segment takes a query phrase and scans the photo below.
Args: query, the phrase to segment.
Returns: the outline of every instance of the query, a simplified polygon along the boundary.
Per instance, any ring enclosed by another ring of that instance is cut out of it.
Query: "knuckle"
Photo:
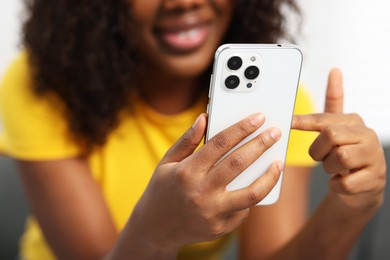
[[[220,237],[225,234],[225,225],[223,220],[219,218],[214,214],[208,211],[203,211],[203,213],[201,213],[201,219],[202,217],[204,224],[205,222],[205,231],[211,239],[216,239]]]
[[[251,132],[250,130],[245,123],[241,122],[237,124],[237,128],[242,135],[245,136],[249,135]]]
[[[350,115],[349,113],[350,121],[350,122],[354,122],[355,124],[359,124],[359,125],[363,124],[364,126],[364,122],[362,118],[359,114],[355,113],[351,113]]]
[[[356,193],[356,189],[355,191],[353,183],[350,178],[341,178],[340,181],[340,185],[342,189],[345,193],[350,194],[352,195]]]
[[[216,239],[224,235],[225,233],[225,226],[223,222],[221,221],[215,221],[215,223],[211,226],[210,233],[211,237],[215,239]]]
[[[335,144],[336,140],[336,138],[338,134],[337,130],[334,127],[328,126],[324,128],[323,133],[323,134],[327,141],[331,143],[331,144]]]
[[[185,133],[182,137],[181,139],[181,143],[185,146],[193,146],[197,145],[193,139],[192,137],[193,135],[193,129],[191,129],[186,132]]]
[[[324,119],[322,114],[313,114],[313,118],[314,124],[316,127],[316,128],[320,128],[320,129],[322,128],[324,123],[323,122],[324,120],[322,119]]]
[[[344,168],[349,169],[349,167],[351,163],[351,157],[349,153],[344,149],[341,147],[335,150],[336,156],[340,163]]]
[[[217,134],[212,140],[212,144],[215,149],[219,150],[223,150],[229,147],[229,144],[226,136],[222,134]]]
[[[238,153],[236,154],[235,154],[230,157],[229,158],[229,164],[232,169],[238,169],[238,170],[243,168],[245,164],[245,159],[243,155],[239,153]]]
[[[259,192],[255,190],[250,190],[247,195],[247,199],[250,204],[253,205],[254,205],[260,202],[261,200],[261,196],[260,192]]]
[[[204,210],[202,211],[201,211],[200,215],[203,220],[209,227],[213,225],[212,224],[214,220],[214,215],[209,211]]]
[[[272,174],[269,174],[271,178],[271,184],[275,185],[279,180],[280,176],[280,175],[279,171],[275,171],[277,172],[272,172]],[[273,187],[272,185],[271,189]]]
[[[376,133],[376,131],[371,128],[367,128],[367,133],[366,135],[372,140],[373,140],[377,141],[378,145],[380,143],[378,137]]]
[[[189,167],[181,166],[179,166],[176,171],[175,181],[179,184],[183,186],[187,186],[189,184],[191,177],[191,171]]]
[[[204,207],[205,201],[203,196],[202,198],[202,192],[194,191],[188,193],[187,196],[187,200],[189,204],[194,209],[199,212],[204,212]],[[201,218],[207,221],[209,221],[211,218],[212,220],[212,215],[208,213],[200,213]]]
[[[269,135],[266,133],[262,133],[264,134],[259,135],[256,139],[259,141],[257,142],[260,147],[260,148],[265,149],[269,147],[270,147],[270,139],[271,139]]]

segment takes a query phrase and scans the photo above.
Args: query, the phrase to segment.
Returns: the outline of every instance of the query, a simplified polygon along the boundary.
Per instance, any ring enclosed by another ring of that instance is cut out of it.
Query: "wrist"
[[[339,194],[329,190],[328,199],[334,202],[332,203],[336,205],[343,211],[353,211],[353,212],[365,215],[371,215],[375,213],[382,205],[384,200],[384,196],[383,192],[375,194],[365,194],[349,195]]]
[[[138,211],[136,206],[127,224],[126,228],[133,241],[137,240],[137,245],[138,243],[140,247],[144,247],[144,250],[148,251],[151,257],[154,256],[154,257],[150,259],[176,259],[177,254],[180,247],[180,242],[173,241],[171,233],[165,232],[164,228],[155,228],[153,224],[152,226],[153,220],[147,221],[142,211]]]
[[[137,216],[136,212],[133,213],[125,227],[121,233],[114,249],[110,255],[109,259],[140,259],[144,260],[149,259],[160,259],[165,260],[176,259],[178,251],[180,247],[179,245],[172,245],[172,243],[167,243],[169,236],[157,235],[157,231],[154,232],[146,222],[138,220],[142,220],[142,216]]]
[[[152,232],[147,232],[149,233],[145,233],[141,236],[139,236],[139,243],[145,245],[145,250],[149,250],[150,256],[154,259],[176,259],[177,254],[179,250],[180,246],[179,244],[173,244],[173,243],[169,241],[169,233],[164,236],[160,234],[158,235]]]

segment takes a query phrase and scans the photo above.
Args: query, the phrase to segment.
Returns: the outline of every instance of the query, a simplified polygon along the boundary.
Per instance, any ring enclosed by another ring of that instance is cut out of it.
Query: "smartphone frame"
[[[240,189],[247,186],[264,173],[275,159],[285,163],[291,124],[302,65],[303,56],[301,51],[296,45],[288,44],[226,44],[219,47],[215,54],[213,70],[210,81],[209,100],[207,111],[209,117],[207,131],[205,140],[206,142],[219,132],[247,116],[256,112],[263,112],[267,118],[265,124],[226,154],[225,157],[237,148],[251,139],[269,127],[278,127],[282,132],[282,138],[227,186],[227,190],[233,190]],[[226,77],[226,69],[227,59],[235,55],[243,55],[247,53],[253,53],[262,57],[258,86],[253,91],[235,92],[226,88],[222,74]],[[257,205],[266,205],[273,204],[279,199],[283,176],[283,172],[279,180],[271,192]]]

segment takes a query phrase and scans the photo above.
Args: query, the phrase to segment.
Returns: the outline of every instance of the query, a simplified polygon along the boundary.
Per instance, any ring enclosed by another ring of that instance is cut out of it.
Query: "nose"
[[[206,2],[210,0],[163,0],[163,2],[162,4],[165,9],[169,10],[178,9],[187,10],[199,8],[201,6]]]

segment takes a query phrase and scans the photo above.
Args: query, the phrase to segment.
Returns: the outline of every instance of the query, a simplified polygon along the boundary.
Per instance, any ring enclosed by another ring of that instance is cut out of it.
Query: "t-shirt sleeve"
[[[28,64],[28,58],[26,53],[21,53],[10,66],[3,79],[0,86],[0,118],[3,129],[0,132],[0,148],[5,154],[18,159],[27,160],[46,160],[66,158],[75,156],[80,154],[80,150],[75,143],[72,142],[68,131],[66,122],[60,111],[60,102],[50,95],[38,96],[32,92],[32,82]]]
[[[315,162],[310,156],[308,152],[309,149],[314,140],[319,134],[315,132],[302,131],[296,130],[291,130],[287,155],[286,164],[290,166],[314,166]],[[296,104],[294,110],[294,114],[305,114],[314,113],[314,106],[312,102],[308,93],[300,85],[298,89]]]

